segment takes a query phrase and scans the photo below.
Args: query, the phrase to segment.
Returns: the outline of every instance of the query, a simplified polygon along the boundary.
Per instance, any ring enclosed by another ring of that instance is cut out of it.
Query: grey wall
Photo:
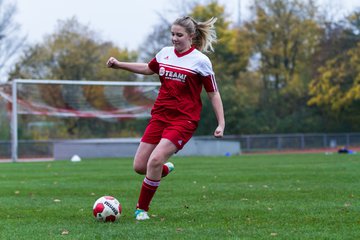
[[[83,158],[100,158],[123,157],[133,157],[139,144],[140,139],[136,138],[129,138],[125,139],[102,139],[80,140],[73,140],[54,142],[54,160],[66,160],[71,159],[72,156],[77,155]],[[224,156],[240,154],[241,150],[239,141],[200,139],[192,138],[186,145],[183,150],[179,151],[176,155],[181,156]]]

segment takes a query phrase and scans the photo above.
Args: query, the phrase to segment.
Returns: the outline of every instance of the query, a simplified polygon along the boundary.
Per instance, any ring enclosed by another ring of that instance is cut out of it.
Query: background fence
[[[335,151],[341,147],[356,148],[360,148],[360,133],[341,133],[337,134],[282,134],[260,135],[249,135],[229,136],[223,137],[223,141],[240,142],[240,151],[244,153],[252,153],[270,151],[282,151],[324,149],[329,150],[329,148]],[[55,144],[61,142],[60,140],[52,141],[43,141],[21,140],[19,142],[18,150],[19,158],[54,158],[54,148]],[[11,142],[7,141],[0,141],[0,159],[11,159]],[[194,137],[194,139],[201,140],[206,140],[210,141],[215,139],[209,136],[205,136],[201,137]],[[202,144],[202,148],[211,147],[211,145],[206,144]],[[102,143],[108,141],[99,139],[97,142]],[[120,144],[125,141],[119,141]]]
[[[360,147],[360,133],[339,133],[337,134],[282,134],[260,135],[225,136],[226,139],[238,140],[241,145],[242,152],[276,151],[297,150],[308,150],[328,148],[332,148],[336,149],[344,146],[349,148],[354,147]]]

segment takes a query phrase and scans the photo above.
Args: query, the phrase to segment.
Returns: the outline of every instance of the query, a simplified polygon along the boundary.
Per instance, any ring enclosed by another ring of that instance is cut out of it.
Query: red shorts
[[[176,146],[178,150],[181,150],[184,146],[190,139],[197,128],[197,122],[190,121],[186,120],[180,120],[169,122],[164,121],[156,119],[151,119],[147,127],[141,140],[143,142],[151,144],[157,144],[160,142],[161,138],[165,138],[169,140]]]

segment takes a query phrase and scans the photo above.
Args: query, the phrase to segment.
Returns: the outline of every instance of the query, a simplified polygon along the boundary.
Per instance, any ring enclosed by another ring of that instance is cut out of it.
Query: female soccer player
[[[217,19],[212,18],[204,22],[198,22],[190,17],[180,17],[172,24],[171,29],[173,47],[165,47],[148,63],[121,62],[111,56],[107,62],[108,68],[121,69],[146,75],[158,74],[161,84],[158,95],[151,112],[151,118],[142,138],[134,158],[134,169],[137,173],[146,175],[143,181],[135,214],[136,220],[144,220],[149,219],[148,212],[150,203],[160,183],[161,178],[165,176],[174,169],[174,165],[167,161],[172,155],[182,149],[192,136],[198,125],[202,106],[200,94],[203,86],[207,92],[208,97],[212,104],[218,123],[217,127],[214,132],[214,136],[218,138],[223,136],[225,125],[223,106],[221,98],[214,75],[211,62],[208,57],[201,52],[213,51],[212,43],[217,40],[214,25]]]

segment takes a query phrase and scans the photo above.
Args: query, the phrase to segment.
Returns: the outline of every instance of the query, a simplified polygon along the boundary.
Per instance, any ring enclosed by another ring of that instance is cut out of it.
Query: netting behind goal
[[[121,131],[129,131],[129,124],[125,127],[124,122],[134,121],[138,119],[146,119],[150,117],[150,112],[158,92],[159,82],[125,82],[91,81],[47,80],[30,80],[19,79],[13,81],[11,85],[2,86],[0,89],[0,97],[7,102],[7,109],[11,120],[12,132],[12,159],[17,158],[16,153],[18,149],[18,130],[25,139],[43,140],[48,140],[54,138],[68,138],[70,133],[72,139],[83,138],[101,137],[108,138],[110,133],[114,136]],[[97,136],[93,135],[97,131]],[[104,132],[108,134],[100,135]],[[109,124],[114,122],[118,124]]]

